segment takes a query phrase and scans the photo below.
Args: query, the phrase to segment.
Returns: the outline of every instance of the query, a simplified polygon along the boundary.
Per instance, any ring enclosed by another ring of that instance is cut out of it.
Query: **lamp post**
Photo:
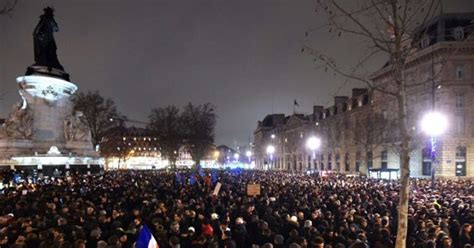
[[[235,153],[234,156],[235,161],[238,162],[240,155],[237,153]]]
[[[266,153],[269,155],[270,159],[270,164],[273,165],[273,155],[275,152],[275,147],[272,145],[268,145],[266,149]]]
[[[314,163],[315,157],[315,151],[319,148],[321,144],[321,140],[318,138],[314,136],[312,136],[308,138],[306,142],[306,147],[310,150],[312,151],[312,159]],[[318,170],[319,172],[319,169]]]
[[[431,162],[432,160],[431,173],[432,187],[434,187],[435,180],[436,160],[437,137],[443,134],[446,130],[448,125],[447,118],[443,115],[441,113],[432,111],[424,115],[421,121],[421,127],[423,132],[430,136],[431,140]]]
[[[251,159],[252,153],[250,150],[247,150],[246,153],[246,155],[248,159],[249,165],[251,163]]]

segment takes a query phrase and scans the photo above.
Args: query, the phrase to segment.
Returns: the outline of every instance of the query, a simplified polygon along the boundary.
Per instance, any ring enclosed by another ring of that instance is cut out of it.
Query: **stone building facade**
[[[474,13],[469,14],[448,14],[437,17],[430,23],[426,38],[421,41],[420,47],[408,60],[405,73],[411,87],[408,96],[409,124],[413,130],[413,138],[410,165],[411,175],[417,177],[430,177],[432,166],[437,177],[474,177],[474,127],[470,124],[474,123]],[[289,116],[278,114],[269,115],[259,123],[254,134],[256,166],[262,169],[276,169],[300,172],[313,171],[335,171],[345,173],[357,173],[386,178],[398,176],[399,158],[397,151],[398,137],[394,122],[396,101],[377,91],[372,92],[365,89],[353,89],[351,97],[337,96],[332,107],[314,106],[313,113],[308,115],[296,114]],[[436,111],[445,114],[448,120],[448,131],[437,139],[436,164],[431,161],[431,145],[430,138],[423,134],[419,126],[420,118],[434,107]],[[390,72],[387,66],[373,74],[373,83],[380,85],[391,81]],[[305,147],[307,138],[312,135],[319,137],[322,143],[315,155]],[[266,153],[267,146],[275,146],[274,154]]]

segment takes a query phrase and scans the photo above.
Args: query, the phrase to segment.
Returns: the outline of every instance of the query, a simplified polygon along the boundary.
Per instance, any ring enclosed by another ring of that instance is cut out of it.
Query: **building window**
[[[350,171],[350,164],[349,153],[346,153],[345,155],[345,159],[344,157],[345,161],[344,161],[345,163],[345,171]]]
[[[431,159],[431,148],[426,148],[422,149],[422,175],[427,176],[431,175],[432,160]]]
[[[312,159],[310,155],[308,155],[307,162],[308,168],[306,169],[311,170],[312,166],[311,168],[311,163]]]
[[[381,169],[383,170],[388,168],[388,154],[386,150],[383,150],[381,153]]]
[[[372,151],[368,151],[367,154],[367,166],[368,168],[372,168],[373,166],[373,155]]]
[[[328,159],[327,157],[328,165],[328,170],[332,170],[332,154],[328,154]]]
[[[323,170],[324,170],[324,155],[321,155],[320,158],[320,169]]]
[[[465,102],[464,93],[456,93],[456,108],[464,108]]]
[[[336,154],[336,159],[335,157],[336,163],[336,170],[339,171],[341,167],[340,166],[340,154]]]
[[[456,160],[465,160],[466,158],[466,147],[462,146],[458,146],[456,149]]]
[[[456,79],[460,80],[464,79],[465,76],[464,71],[464,67],[462,66],[457,66],[456,69]]]
[[[456,121],[456,132],[459,134],[464,134],[465,127],[464,116],[460,115],[459,115],[455,117]]]
[[[359,150],[357,153],[356,151],[356,155],[355,170],[356,172],[360,172],[360,166],[361,154]]]
[[[467,169],[466,164],[466,147],[464,146],[458,146],[456,149],[455,168],[455,175],[459,177],[462,176],[466,176]]]
[[[454,39],[459,41],[460,40],[464,40],[464,28],[462,27],[456,27],[454,30]]]

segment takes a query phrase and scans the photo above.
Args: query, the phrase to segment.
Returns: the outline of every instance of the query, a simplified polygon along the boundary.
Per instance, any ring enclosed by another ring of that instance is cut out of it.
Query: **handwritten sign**
[[[247,195],[250,196],[257,196],[261,194],[261,188],[260,184],[248,184],[247,187]]]
[[[212,194],[217,196],[219,193],[220,189],[222,185],[219,181],[216,185],[214,190]]]

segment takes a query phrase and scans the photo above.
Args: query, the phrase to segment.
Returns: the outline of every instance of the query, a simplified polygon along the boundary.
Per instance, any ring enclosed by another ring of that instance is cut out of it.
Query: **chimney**
[[[324,107],[319,105],[314,105],[313,108],[313,115],[315,115],[323,111]]]
[[[361,95],[368,93],[368,89],[366,88],[353,88],[352,91],[352,98],[355,98]]]
[[[335,104],[334,102],[335,106],[337,106],[345,102],[349,99],[347,96],[335,96]]]

